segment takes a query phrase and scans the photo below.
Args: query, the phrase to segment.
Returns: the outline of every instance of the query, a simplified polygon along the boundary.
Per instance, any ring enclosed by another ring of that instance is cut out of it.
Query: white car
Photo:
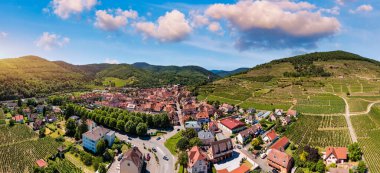
[[[266,153],[262,153],[260,156],[261,160],[262,159],[266,158],[267,154]]]

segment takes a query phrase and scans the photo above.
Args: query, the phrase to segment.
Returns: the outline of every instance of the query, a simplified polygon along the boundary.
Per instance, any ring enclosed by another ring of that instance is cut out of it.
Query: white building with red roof
[[[191,148],[191,149],[188,153],[188,163],[187,172],[192,173],[206,173],[208,169],[208,164],[209,166],[207,159],[207,155],[203,152],[201,150],[198,146],[195,146]]]
[[[278,137],[277,133],[272,129],[272,130],[267,133],[263,139],[265,142],[270,143],[271,143],[277,139]]]
[[[323,153],[323,157],[322,157],[324,161],[325,161],[327,165],[334,163],[334,164],[343,163],[347,161],[347,155],[348,151],[346,147],[327,147],[325,152]]]
[[[220,121],[219,125],[220,129],[224,130],[232,134],[235,133],[239,132],[245,129],[246,127],[244,123],[235,119],[231,118],[227,118],[220,120]]]

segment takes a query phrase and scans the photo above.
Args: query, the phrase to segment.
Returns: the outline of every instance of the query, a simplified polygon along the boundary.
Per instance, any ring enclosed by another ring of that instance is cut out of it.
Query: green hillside
[[[57,64],[35,56],[24,56],[26,57],[7,59],[0,59],[0,100],[9,99],[14,99],[18,97],[28,97],[39,96],[55,92],[76,90],[82,88],[83,81],[86,81],[82,73],[65,68]]]
[[[281,108],[286,109],[293,107],[305,113],[318,114],[331,114],[344,112],[344,101],[338,96],[346,96],[355,102],[361,99],[362,96],[374,95],[376,96],[380,94],[380,62],[350,53],[341,51],[334,51],[332,52],[319,52],[281,59],[257,66],[244,73],[221,79],[209,84],[202,86],[197,89],[198,99],[216,100],[233,104],[239,105],[246,108],[252,107],[260,109],[266,109]],[[369,103],[363,101],[364,106]]]

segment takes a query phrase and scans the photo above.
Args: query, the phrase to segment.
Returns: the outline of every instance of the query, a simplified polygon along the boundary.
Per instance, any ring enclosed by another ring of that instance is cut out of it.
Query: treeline
[[[71,104],[66,105],[65,116],[66,119],[74,115],[78,116],[84,119],[86,118],[90,119],[94,121],[98,124],[112,129],[125,132],[129,134],[144,135],[146,134],[148,128],[156,128],[163,129],[171,127],[169,118],[166,113],[154,115],[151,114],[130,112],[126,110],[122,110],[117,108],[105,107],[91,111],[83,107],[77,105]]]

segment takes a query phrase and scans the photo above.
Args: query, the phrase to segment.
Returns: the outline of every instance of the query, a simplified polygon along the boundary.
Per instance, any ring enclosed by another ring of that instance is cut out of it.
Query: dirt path
[[[376,101],[371,103],[367,106],[367,110],[364,112],[356,112],[351,114],[351,116],[355,116],[367,114],[371,111],[373,105],[378,104],[376,103],[380,103],[380,101]]]
[[[346,99],[347,98],[345,98],[341,96],[338,96],[343,99],[346,105],[345,108],[345,117],[346,121],[350,134],[352,141],[353,142],[357,142],[357,137],[350,118],[350,108],[348,103]]]

